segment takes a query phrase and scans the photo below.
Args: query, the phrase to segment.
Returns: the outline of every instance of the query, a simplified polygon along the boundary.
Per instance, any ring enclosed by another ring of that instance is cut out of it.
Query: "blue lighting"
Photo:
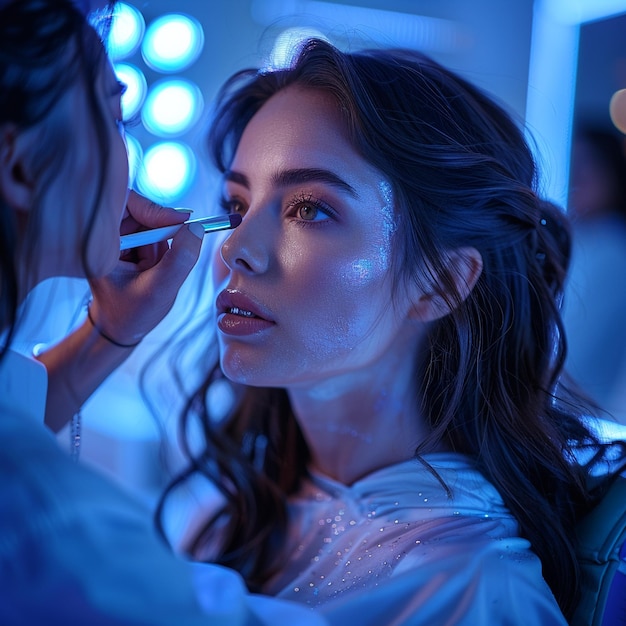
[[[136,183],[139,191],[146,196],[158,202],[165,204],[171,204],[180,199],[192,184],[196,169],[196,161],[192,150],[185,144],[178,142],[162,142],[152,146],[145,152],[142,164],[137,173]]]
[[[328,38],[320,31],[314,28],[304,27],[292,27],[281,32],[276,38],[271,52],[267,69],[273,70],[288,67],[302,44],[306,39],[314,37],[328,41]]]
[[[139,110],[145,99],[147,91],[147,82],[143,72],[133,65],[125,63],[118,63],[114,65],[115,72],[119,80],[127,86],[121,100],[124,121],[132,118]]]
[[[167,137],[177,136],[185,132],[198,120],[203,108],[203,101],[200,89],[191,81],[180,79],[164,80],[152,87],[142,110],[142,121],[147,130],[156,135]]]
[[[191,17],[180,14],[167,14],[154,21],[148,28],[142,44],[142,54],[145,61],[152,69],[163,72],[175,72],[183,70],[194,62],[198,57],[204,45],[204,32],[198,21]]]
[[[586,22],[601,19],[605,19],[615,14],[623,13],[626,9],[626,5],[624,0],[594,0],[594,3],[587,0],[540,0],[540,4],[544,5],[559,22],[566,24],[572,24],[577,25]]]
[[[134,53],[141,43],[145,29],[145,22],[141,13],[135,7],[119,1],[115,6],[111,29],[107,41],[107,46],[110,57],[114,60],[122,59]]]
[[[343,34],[350,39],[361,38],[370,44],[374,42],[389,46],[395,46],[415,48],[432,53],[443,53],[458,52],[464,48],[467,37],[466,28],[458,21],[421,15],[393,10],[376,9],[357,6],[349,6],[345,3],[316,0],[250,0],[250,12],[253,19],[262,25],[269,26],[282,22],[291,25],[304,26],[308,25],[331,33],[334,39]],[[408,2],[407,5],[420,4],[416,2]]]
[[[531,144],[536,146],[538,155],[544,165],[544,172],[551,172],[541,183],[545,196],[563,206],[567,204],[569,180],[569,160],[571,149],[570,143],[573,120],[575,88],[580,26],[587,21],[606,18],[625,9],[624,0],[599,0],[592,2],[585,0],[535,0],[534,6],[526,110],[526,127],[532,132]]]

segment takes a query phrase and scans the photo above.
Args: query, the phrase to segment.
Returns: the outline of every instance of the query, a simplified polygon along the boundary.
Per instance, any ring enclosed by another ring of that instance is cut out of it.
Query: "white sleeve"
[[[0,438],[10,442],[0,455],[0,472],[4,477],[0,484],[0,615],[2,626],[30,626],[36,624],[123,626],[261,626],[285,624],[323,626],[324,622],[304,607],[270,599],[258,601],[248,591],[237,572],[213,565],[196,566],[174,555],[157,534],[149,512],[132,498],[95,472],[74,464],[59,449],[51,435],[41,427],[28,429],[23,420],[17,421],[10,440],[6,429],[9,419],[0,420]],[[284,622],[272,617],[288,615]]]

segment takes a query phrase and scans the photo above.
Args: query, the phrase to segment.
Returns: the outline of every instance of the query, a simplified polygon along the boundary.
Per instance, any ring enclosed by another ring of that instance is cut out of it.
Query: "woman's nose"
[[[221,247],[221,255],[224,262],[230,271],[241,271],[249,273],[263,273],[268,269],[270,256],[269,248],[271,233],[271,226],[263,212],[249,210],[243,218],[241,224],[234,229]]]

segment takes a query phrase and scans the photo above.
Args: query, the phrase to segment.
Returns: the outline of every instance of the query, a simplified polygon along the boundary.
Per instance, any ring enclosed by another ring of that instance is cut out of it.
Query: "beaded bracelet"
[[[112,344],[118,347],[125,348],[133,348],[137,346],[141,341],[141,339],[135,343],[131,344],[123,344],[115,340],[105,333],[102,330],[95,322],[91,314],[90,307],[88,304],[87,309],[87,316],[97,333],[102,337]]]

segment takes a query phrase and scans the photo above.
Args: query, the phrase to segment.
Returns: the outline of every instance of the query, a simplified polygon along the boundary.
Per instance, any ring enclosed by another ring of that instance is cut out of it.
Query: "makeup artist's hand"
[[[200,225],[190,225],[179,230],[174,237],[170,248],[165,241],[122,252],[117,268],[106,278],[89,280],[93,296],[90,312],[99,329],[119,343],[131,345],[139,341],[162,320],[172,307],[181,286],[198,259],[201,247],[203,231]],[[121,225],[121,234],[182,223],[189,218],[189,214],[162,207],[131,191],[128,199],[127,210]]]
[[[179,289],[198,259],[204,231],[199,224],[182,227],[174,236],[171,248],[164,242],[127,251],[121,257],[115,270],[108,277],[89,280],[94,300],[90,306],[90,313],[99,331],[87,320],[62,341],[38,356],[39,360],[45,364],[48,372],[48,391],[45,420],[47,426],[55,432],[59,431],[98,387],[132,352],[132,348],[120,347],[105,338],[102,333],[120,344],[131,345],[139,341],[162,320],[174,303]],[[161,207],[131,191],[126,211],[120,230],[124,234],[144,228],[153,228],[182,223],[189,215]],[[196,235],[192,229],[199,231]]]
[[[132,349],[114,344],[131,345],[137,343],[162,320],[172,307],[180,288],[199,257],[204,230],[200,224],[183,226],[174,236],[171,248],[164,242],[124,252],[113,272],[104,278],[90,280],[93,301],[90,306],[90,315],[97,327],[87,320],[66,337],[36,357],[45,365],[48,373],[48,390],[46,402],[45,423],[54,432],[58,432],[111,373],[132,353]],[[161,207],[131,191],[129,195],[120,234],[178,224],[187,220],[190,215]],[[77,7],[83,12],[112,7],[114,3],[103,0],[73,0]]]

